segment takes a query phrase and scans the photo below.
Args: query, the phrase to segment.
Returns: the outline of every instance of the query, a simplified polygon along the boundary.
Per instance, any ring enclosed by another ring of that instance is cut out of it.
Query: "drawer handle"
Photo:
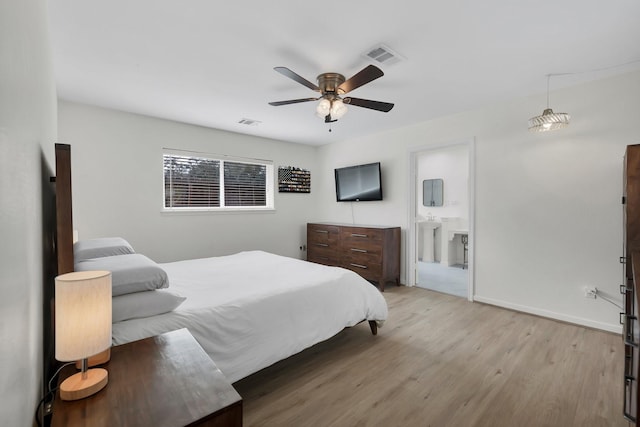
[[[629,377],[625,377],[624,395],[623,412],[623,416],[629,421],[636,423],[636,417],[630,413],[629,409],[631,405],[628,405],[630,399],[632,394],[630,388],[632,387],[632,383],[634,379]]]
[[[365,234],[361,234],[353,233],[350,235],[353,237],[357,237],[366,238],[369,236]]]
[[[328,244],[320,243],[315,243],[316,246],[326,247],[330,246]]]
[[[638,347],[638,343],[633,341],[634,337],[633,324],[633,320],[637,320],[637,316],[625,315],[624,318],[625,321],[623,325],[623,335],[625,344],[630,345],[628,346]]]
[[[636,348],[638,347],[638,343],[634,342],[630,339],[625,339],[624,343],[629,346],[636,347]]]
[[[315,230],[315,232],[320,233],[326,233],[324,234],[328,233],[328,230]]]
[[[368,251],[363,249],[351,248],[351,251],[354,252],[367,253]]]
[[[633,359],[634,347],[625,345],[625,350],[624,371],[624,375],[625,379],[629,378],[633,372]]]
[[[349,265],[356,267],[364,269],[365,269],[369,268],[367,266],[353,263],[352,263]]]

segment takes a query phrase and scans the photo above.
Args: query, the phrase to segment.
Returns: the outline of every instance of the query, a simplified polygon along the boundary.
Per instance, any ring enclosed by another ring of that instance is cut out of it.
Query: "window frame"
[[[162,205],[161,212],[166,213],[198,213],[233,212],[262,212],[275,210],[275,182],[274,163],[272,160],[249,158],[218,154],[174,149],[163,148],[162,153]],[[265,206],[245,206],[193,207],[189,206],[181,207],[165,207],[166,193],[164,166],[165,156],[180,156],[190,158],[211,160],[220,162],[219,169],[220,203],[223,204],[225,200],[224,187],[224,162],[242,163],[247,164],[265,166],[266,175],[265,178]]]

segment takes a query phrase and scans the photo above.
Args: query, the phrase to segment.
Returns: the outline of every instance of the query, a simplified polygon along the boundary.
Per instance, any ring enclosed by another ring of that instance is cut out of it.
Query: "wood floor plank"
[[[366,322],[344,331],[330,339],[236,383],[236,389],[244,397],[244,426],[381,426],[627,426],[622,414],[622,394],[623,344],[620,336],[486,305],[419,288],[395,287],[385,291],[384,295],[389,305],[389,318],[377,336],[372,336]]]

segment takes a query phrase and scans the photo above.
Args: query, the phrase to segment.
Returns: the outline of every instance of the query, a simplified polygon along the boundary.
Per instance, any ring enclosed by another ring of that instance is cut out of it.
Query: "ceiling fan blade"
[[[345,94],[384,75],[381,69],[373,65],[369,65],[363,69],[352,77],[341,84],[338,88],[338,93]]]
[[[361,107],[375,110],[384,112],[388,112],[394,107],[393,103],[382,102],[351,97],[343,98],[343,102],[347,104]]]
[[[315,91],[320,92],[320,88],[319,87],[296,73],[285,67],[274,67],[274,70],[285,76],[290,78],[295,81]]]
[[[305,102],[318,100],[320,98],[305,98],[301,99],[298,99],[282,101],[273,102],[269,102],[269,105],[276,106],[278,106],[292,104]]]

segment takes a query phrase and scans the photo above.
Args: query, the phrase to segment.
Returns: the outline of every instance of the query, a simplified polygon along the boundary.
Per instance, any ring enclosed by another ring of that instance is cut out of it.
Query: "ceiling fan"
[[[324,118],[326,123],[335,122],[345,114],[347,110],[346,105],[352,105],[384,112],[388,112],[394,107],[393,103],[382,102],[351,97],[341,97],[349,92],[370,82],[384,75],[381,69],[373,65],[369,65],[347,80],[343,75],[334,72],[324,73],[317,76],[318,85],[312,83],[286,67],[275,67],[274,70],[291,79],[321,94],[321,97],[314,97],[273,102],[268,103],[273,106],[278,106],[312,101],[321,100],[316,109],[316,113],[319,117]]]

